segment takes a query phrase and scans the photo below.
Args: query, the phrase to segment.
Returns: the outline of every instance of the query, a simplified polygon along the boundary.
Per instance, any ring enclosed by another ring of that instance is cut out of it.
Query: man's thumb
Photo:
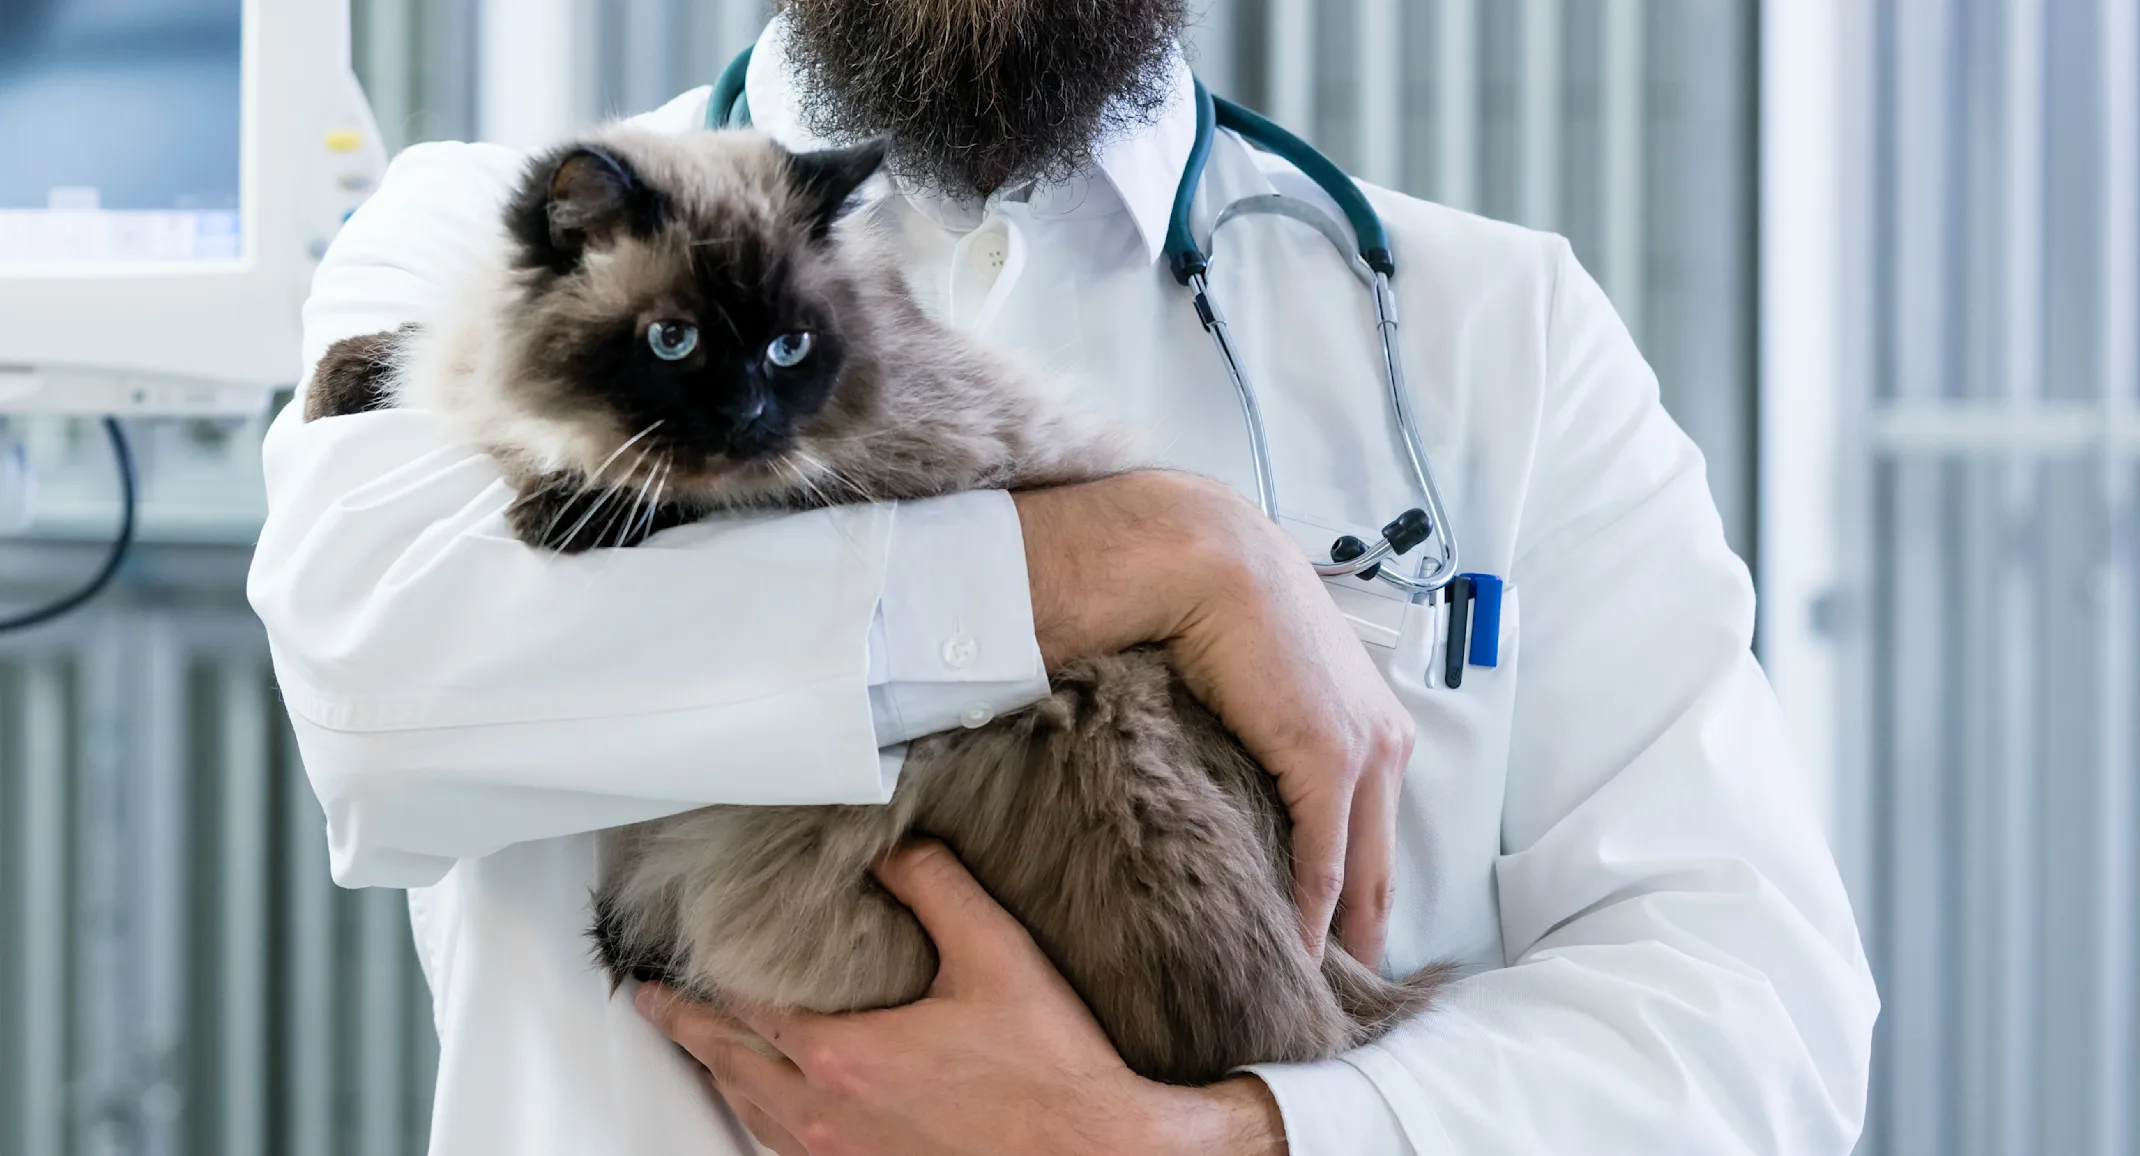
[[[876,867],[877,878],[894,897],[912,910],[936,946],[939,957],[939,986],[970,976],[998,975],[1019,949],[1031,950],[1026,930],[986,892],[945,844],[931,840],[909,844],[887,856]]]

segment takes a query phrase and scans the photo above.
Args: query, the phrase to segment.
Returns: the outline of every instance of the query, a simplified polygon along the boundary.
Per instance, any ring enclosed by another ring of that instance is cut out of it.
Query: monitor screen
[[[0,263],[235,262],[245,256],[241,208],[243,0],[0,0]]]

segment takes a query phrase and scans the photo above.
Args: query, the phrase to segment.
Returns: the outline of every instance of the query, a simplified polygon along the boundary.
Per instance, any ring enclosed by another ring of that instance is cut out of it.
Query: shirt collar
[[[1170,92],[1165,105],[1154,121],[1106,143],[1095,162],[1098,179],[1087,173],[1047,187],[1030,186],[1000,191],[989,198],[954,198],[901,189],[916,208],[947,227],[964,232],[980,224],[995,200],[1024,200],[1038,217],[1083,217],[1125,211],[1144,243],[1149,261],[1157,261],[1164,249],[1175,193],[1193,147],[1196,123],[1193,73],[1178,46],[1170,55]],[[832,144],[810,132],[801,114],[800,97],[793,84],[787,48],[788,30],[785,15],[775,15],[760,37],[746,75],[745,92],[754,126],[793,151],[827,148]]]

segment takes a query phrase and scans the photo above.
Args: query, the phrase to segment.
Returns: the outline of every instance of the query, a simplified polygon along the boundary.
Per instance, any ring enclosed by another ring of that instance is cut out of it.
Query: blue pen
[[[1470,665],[1490,669],[1498,666],[1504,584],[1502,579],[1493,574],[1462,574],[1461,579],[1469,582],[1472,602],[1468,661]]]

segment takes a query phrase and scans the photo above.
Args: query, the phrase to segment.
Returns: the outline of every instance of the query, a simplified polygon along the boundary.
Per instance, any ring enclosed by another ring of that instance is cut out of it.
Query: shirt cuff
[[[1049,689],[1034,628],[1021,525],[1011,496],[1002,491],[975,491],[897,505],[890,539],[886,578],[868,638],[869,697],[878,745],[888,747],[959,726],[977,726],[1043,698]]]
[[[1383,1094],[1367,1076],[1341,1058],[1305,1064],[1251,1066],[1245,1069],[1267,1085],[1281,1112],[1290,1156],[1419,1156]]]

